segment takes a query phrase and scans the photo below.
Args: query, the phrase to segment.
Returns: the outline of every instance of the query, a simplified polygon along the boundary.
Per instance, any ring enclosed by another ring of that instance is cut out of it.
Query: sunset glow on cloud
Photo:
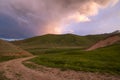
[[[108,23],[112,21],[111,18],[112,15],[114,18],[118,18],[119,21],[120,19],[120,17],[115,16],[117,15],[116,11],[118,11],[119,14],[120,12],[120,11],[116,9],[118,8],[120,4],[119,0],[0,0],[0,37],[7,38],[24,38],[29,37],[46,34],[51,33],[51,34],[55,34],[74,33],[79,35],[86,34],[98,34],[94,31],[97,30],[94,26],[98,26],[98,24],[101,24],[100,29],[105,27],[110,25]],[[110,18],[109,20],[105,24],[101,21],[100,20],[101,16],[107,19]],[[107,27],[103,30],[103,32],[109,31],[107,32],[112,31],[112,28],[105,30]],[[119,25],[119,27],[113,29],[120,29],[120,24],[117,23],[119,22],[114,23],[114,20],[113,22],[114,24]],[[110,14],[112,14],[108,17],[103,15]],[[97,33],[102,33],[102,31],[100,32]],[[113,13],[108,13],[111,12]],[[89,28],[88,26],[89,24]],[[86,31],[85,29],[86,27]]]

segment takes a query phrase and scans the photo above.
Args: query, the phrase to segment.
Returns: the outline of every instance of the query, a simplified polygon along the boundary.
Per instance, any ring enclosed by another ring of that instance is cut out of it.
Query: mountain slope
[[[27,52],[16,46],[6,41],[0,40],[0,56],[30,56],[31,54]]]
[[[81,36],[76,35],[72,34],[56,35],[51,34],[47,34],[47,35],[40,36],[27,39],[18,41],[15,41],[13,42],[14,44],[19,46],[24,49],[28,49],[39,48],[58,48],[63,47],[61,48],[68,47],[78,47],[85,48],[104,38],[108,35],[107,34],[97,35]]]
[[[116,43],[120,41],[120,35],[118,34],[113,34],[111,35],[105,39],[103,40],[98,41],[98,42],[89,48],[88,47],[87,51],[94,50],[98,48],[105,47]]]

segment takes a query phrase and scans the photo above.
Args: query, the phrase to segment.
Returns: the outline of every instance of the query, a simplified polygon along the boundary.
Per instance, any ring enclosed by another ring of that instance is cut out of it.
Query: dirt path
[[[11,60],[3,63],[0,63],[0,71],[4,71],[4,74],[8,79],[13,80],[120,80],[120,77],[118,76],[107,75],[107,74],[102,75],[97,73],[83,72],[67,71],[60,71],[59,69],[51,68],[45,68],[47,67],[41,68],[43,70],[33,70],[26,67],[21,63],[24,61],[32,58],[34,57],[26,57],[28,58],[23,58]]]
[[[52,77],[48,75],[44,75],[44,74],[33,70],[28,68],[23,65],[22,66],[22,61],[24,61],[32,58],[34,57],[29,57],[27,58],[22,58],[13,60],[6,62],[0,64],[0,70],[4,71],[6,77],[10,79],[11,80],[53,80],[55,79],[51,78]]]

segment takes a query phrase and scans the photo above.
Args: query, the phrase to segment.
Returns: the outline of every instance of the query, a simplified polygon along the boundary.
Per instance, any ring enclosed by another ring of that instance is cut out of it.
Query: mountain
[[[116,32],[111,33],[109,36],[104,39],[99,41],[95,44],[91,46],[91,47],[87,49],[87,51],[94,50],[98,48],[104,47],[115,44],[116,43],[120,42],[120,35],[119,31],[114,31]]]
[[[120,30],[117,30],[111,33],[112,34],[120,34]]]
[[[0,40],[0,56],[30,56],[31,54],[24,50],[6,41],[2,40]]]
[[[72,34],[57,35],[51,34],[46,34],[48,35],[44,35],[31,38],[23,40],[15,41],[11,42],[14,43],[16,45],[17,45],[24,49],[28,49],[41,48],[59,48],[63,47],[61,48],[68,47],[68,48],[73,47],[71,48],[76,47],[85,48],[90,46],[97,42],[98,41],[103,39],[107,37],[109,35],[107,34],[96,35],[80,36]]]

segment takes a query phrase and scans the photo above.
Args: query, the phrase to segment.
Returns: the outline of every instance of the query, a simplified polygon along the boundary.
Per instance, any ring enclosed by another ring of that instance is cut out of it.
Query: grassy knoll
[[[49,34],[45,35],[35,37],[31,38],[30,38],[23,40],[11,42],[14,43],[16,45],[17,45],[26,50],[29,49],[40,48],[38,49],[43,48],[68,48],[79,47],[84,48],[88,47],[93,44],[100,40],[106,38],[104,37],[108,36],[107,34],[95,35],[84,36],[80,36],[72,34],[56,35],[52,34]]]
[[[24,50],[6,41],[2,40],[0,40],[0,62],[6,61],[17,58],[22,57],[28,56],[31,55],[31,54]]]
[[[63,69],[61,70],[67,69],[71,69],[79,71],[84,71],[99,72],[103,72],[103,73],[105,72],[115,74],[113,73],[118,74],[120,74],[120,49],[119,51],[120,47],[120,43],[116,43],[118,44],[112,45],[108,47],[103,48],[92,51],[84,51],[80,49],[76,49],[75,51],[75,49],[71,50],[72,49],[64,50],[64,49],[59,51],[53,50],[50,52],[48,50],[48,53],[40,55],[39,56],[35,58],[30,60],[31,61],[36,63],[42,65],[50,67],[55,67]]]
[[[6,41],[2,40],[0,40],[0,57],[4,56],[2,57],[7,56],[12,56],[10,57],[15,56],[19,57],[24,56],[30,56],[31,54],[24,50]]]

